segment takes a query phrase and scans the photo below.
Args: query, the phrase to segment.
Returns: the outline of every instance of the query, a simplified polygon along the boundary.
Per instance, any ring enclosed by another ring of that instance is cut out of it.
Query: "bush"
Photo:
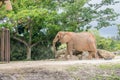
[[[10,49],[11,47],[10,51],[11,49],[10,56],[11,54],[11,59],[12,61],[19,60],[25,60],[26,58],[26,48],[23,44],[18,42],[15,40],[11,39],[11,42],[10,47],[11,45]]]
[[[38,44],[38,45],[32,48],[32,59],[35,60],[48,59],[54,58],[54,54],[52,52],[51,47],[48,47],[44,45]]]
[[[54,58],[54,55],[51,50],[51,47],[46,46],[46,44],[40,44],[42,43],[39,44],[36,46],[32,48],[32,53],[31,51],[32,55],[31,53],[32,59],[32,60],[36,60],[47,59]],[[26,60],[26,46],[23,44],[15,40],[11,39],[11,59],[12,61],[21,60]]]
[[[120,50],[120,44],[119,46],[120,42],[120,41],[109,38],[105,38],[101,36],[100,35],[98,31],[99,30],[90,30],[88,31],[94,34],[96,38],[97,48],[101,49],[110,50],[108,51],[113,51]]]

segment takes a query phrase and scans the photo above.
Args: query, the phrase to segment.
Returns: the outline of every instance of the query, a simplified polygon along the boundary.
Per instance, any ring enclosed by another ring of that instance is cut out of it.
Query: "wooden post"
[[[10,62],[10,31],[8,29],[8,62]]]
[[[10,60],[10,40],[9,37],[10,39],[9,35],[9,31],[10,30],[6,29],[6,61],[9,62]]]
[[[5,41],[4,43],[5,47],[5,61],[7,61],[8,52],[7,51],[7,30],[5,28],[5,35],[4,33]]]
[[[0,29],[2,30],[1,33],[1,61],[4,61],[5,56],[4,51],[4,33],[5,29],[4,28]]]
[[[5,28],[4,39],[5,37],[4,42],[4,49],[5,53],[4,51],[5,55],[5,61],[7,61],[7,42],[6,38],[7,38],[6,34],[6,30]]]
[[[9,43],[9,30],[7,29],[5,29],[5,36],[4,34],[5,38],[5,61],[8,62],[9,62],[10,57],[9,59],[10,55],[9,47],[10,49],[9,45],[10,41]]]
[[[1,33],[0,40],[1,38],[0,44],[1,42],[0,46],[1,48],[0,47],[1,57],[1,61],[4,62],[2,61],[9,62],[10,62],[10,31],[7,29],[3,28],[1,29]]]

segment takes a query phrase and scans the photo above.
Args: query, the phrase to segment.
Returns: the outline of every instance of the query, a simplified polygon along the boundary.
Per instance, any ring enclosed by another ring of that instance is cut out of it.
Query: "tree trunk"
[[[27,46],[27,60],[31,60],[31,47],[29,46]]]
[[[32,40],[32,27],[30,25],[31,19],[30,18],[28,19],[29,23],[28,25],[29,29],[29,39],[27,47],[27,60],[31,60],[31,52],[32,44],[31,46]]]

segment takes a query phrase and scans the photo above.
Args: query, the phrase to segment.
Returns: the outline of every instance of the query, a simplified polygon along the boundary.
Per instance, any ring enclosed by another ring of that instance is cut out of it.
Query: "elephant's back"
[[[95,36],[91,33],[87,32],[80,32],[82,33],[78,33],[76,34],[80,37],[86,38],[89,37],[93,37]]]
[[[95,45],[95,39],[94,35],[88,32],[80,32],[82,33],[77,33],[75,37],[77,38],[74,38],[74,43],[75,41],[74,48],[80,51],[91,51]]]

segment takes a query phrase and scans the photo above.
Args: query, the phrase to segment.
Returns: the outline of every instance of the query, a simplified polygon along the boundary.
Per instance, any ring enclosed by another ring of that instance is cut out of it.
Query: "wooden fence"
[[[3,28],[1,28],[0,31],[0,58],[2,62],[9,62],[10,60],[10,33],[9,29]]]

